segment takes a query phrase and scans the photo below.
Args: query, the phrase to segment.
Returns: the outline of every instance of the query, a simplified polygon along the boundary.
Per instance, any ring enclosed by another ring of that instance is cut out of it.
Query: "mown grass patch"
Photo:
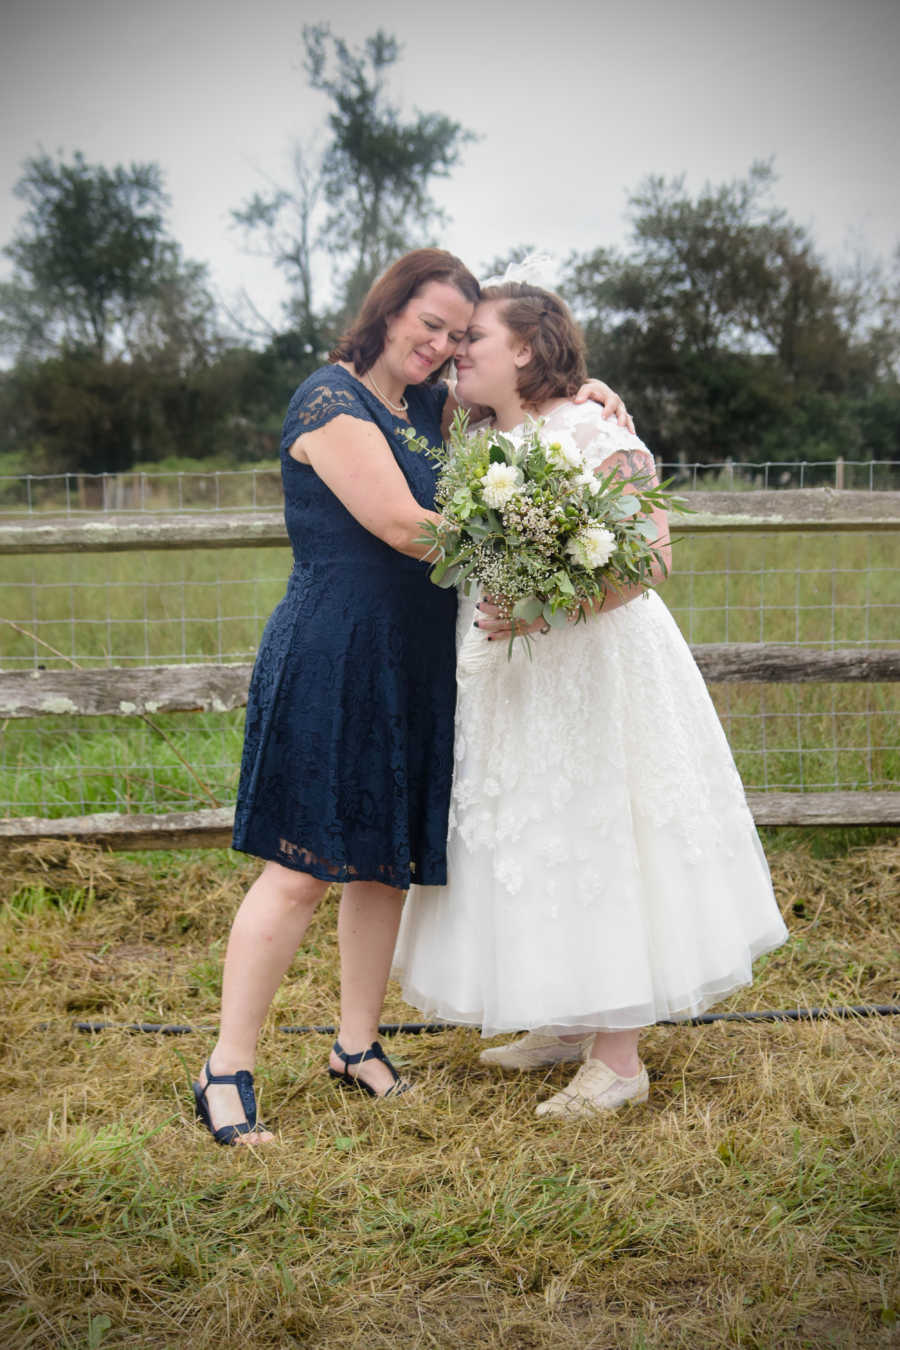
[[[392,1041],[391,1053],[421,1085],[417,1099],[378,1106],[334,1092],[325,1074],[326,1038],[282,1034],[281,1025],[331,1022],[338,1004],[332,894],[278,996],[265,1034],[258,1074],[263,1111],[280,1133],[277,1146],[255,1155],[217,1149],[191,1119],[189,1081],[201,1063],[210,1038],[75,1033],[75,1019],[216,1023],[220,952],[231,914],[255,867],[226,855],[111,857],[92,848],[46,843],[7,857],[0,875],[4,1001],[0,1160],[4,1177],[0,1341],[12,1347],[169,1346],[588,1347],[604,1350],[681,1347],[885,1347],[896,1344],[898,1297],[893,1251],[897,1225],[897,1024],[891,1018],[797,1025],[728,1024],[651,1030],[643,1050],[653,1078],[650,1104],[594,1123],[552,1123],[533,1117],[534,1103],[566,1079],[565,1067],[543,1075],[500,1076],[478,1064],[479,1037],[466,1029]],[[758,963],[756,983],[724,1006],[749,1008],[886,1002],[896,998],[900,850],[894,840],[817,858],[801,845],[771,853],[777,892],[792,934],[787,945]],[[392,987],[385,1017],[410,1016]]]

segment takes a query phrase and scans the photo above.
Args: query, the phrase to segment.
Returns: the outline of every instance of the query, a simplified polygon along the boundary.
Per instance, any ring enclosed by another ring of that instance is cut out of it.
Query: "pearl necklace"
[[[405,414],[408,409],[408,401],[402,396],[399,404],[395,404],[381,391],[369,370],[364,377],[368,380],[377,396],[393,411],[399,414]]]

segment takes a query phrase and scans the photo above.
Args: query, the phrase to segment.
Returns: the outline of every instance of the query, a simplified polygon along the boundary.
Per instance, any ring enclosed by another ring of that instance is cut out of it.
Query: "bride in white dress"
[[[446,887],[412,887],[406,902],[393,966],[406,1000],[430,1016],[481,1027],[484,1035],[527,1029],[524,1038],[481,1053],[482,1061],[507,1068],[531,1068],[566,1060],[583,1060],[571,1084],[536,1108],[540,1116],[583,1115],[647,1097],[649,1080],[638,1054],[639,1030],[659,1020],[691,1017],[752,978],[752,961],[787,937],[766,863],[725,736],[690,651],[660,596],[635,589],[610,592],[586,621],[544,633],[541,619],[516,631],[532,633],[530,654],[518,638],[508,660],[510,621],[484,600],[461,604],[455,758]],[[494,409],[494,425],[513,436],[534,417],[574,438],[590,470],[656,477],[652,456],[634,435],[604,420],[599,409],[569,401],[583,378],[583,340],[566,307],[552,294],[527,284],[488,287],[456,356],[460,399]],[[657,513],[661,556],[669,557],[666,517]]]

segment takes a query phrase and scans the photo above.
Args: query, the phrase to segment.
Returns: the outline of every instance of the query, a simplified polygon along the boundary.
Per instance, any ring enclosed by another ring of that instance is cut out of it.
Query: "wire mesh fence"
[[[252,660],[263,623],[282,595],[291,566],[290,550],[286,546],[211,550],[179,550],[139,553],[25,555],[4,557],[0,579],[0,666],[6,670],[44,667],[141,665]],[[673,573],[662,593],[690,643],[771,642],[823,648],[900,645],[900,574],[896,533],[802,533],[690,536],[676,541]]]
[[[150,813],[182,812],[233,804],[241,749],[243,718],[242,712],[147,717],[45,718],[8,723],[0,745],[0,815],[11,816],[68,817],[108,811]],[[711,690],[747,791],[815,792],[891,790],[900,780],[900,708],[895,686],[720,686]]]
[[[0,667],[4,671],[252,661],[263,625],[283,593],[292,560],[287,546],[133,553],[20,555],[4,557],[0,582]],[[690,534],[676,544],[674,572],[661,593],[691,644],[748,642],[785,643],[811,649],[900,647],[900,579],[896,531],[824,533]],[[232,803],[240,755],[243,714],[237,712],[119,718],[63,716],[7,722],[0,736],[0,815],[67,816],[99,811],[180,812]],[[720,684],[710,688],[748,791],[883,790],[896,787],[900,774],[900,684]]]
[[[278,465],[267,464],[245,469],[196,471],[158,471],[88,474],[0,475],[0,514],[34,514],[45,513],[73,515],[130,511],[147,512],[247,510],[281,506],[281,471]]]
[[[36,475],[0,475],[0,514],[63,514],[72,516],[112,512],[154,512],[250,510],[281,506],[281,482],[279,465],[270,463],[246,468],[198,470],[149,470],[98,474],[76,473]],[[816,487],[873,491],[900,488],[900,460],[832,461],[687,462],[658,460],[659,474],[683,489],[759,490]]]

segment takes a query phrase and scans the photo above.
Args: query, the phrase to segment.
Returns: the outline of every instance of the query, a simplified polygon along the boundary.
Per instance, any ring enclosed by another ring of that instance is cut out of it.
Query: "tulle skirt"
[[[752,961],[787,937],[765,859],[725,736],[690,650],[660,597],[652,593],[606,614],[534,639],[530,656],[520,640],[508,661],[505,643],[488,643],[472,625],[472,604],[462,606],[454,774],[448,846],[448,886],[411,888],[405,906],[393,967],[407,1000],[428,1016],[481,1027],[484,1035],[519,1029],[633,1028],[695,1015],[752,978]]]

